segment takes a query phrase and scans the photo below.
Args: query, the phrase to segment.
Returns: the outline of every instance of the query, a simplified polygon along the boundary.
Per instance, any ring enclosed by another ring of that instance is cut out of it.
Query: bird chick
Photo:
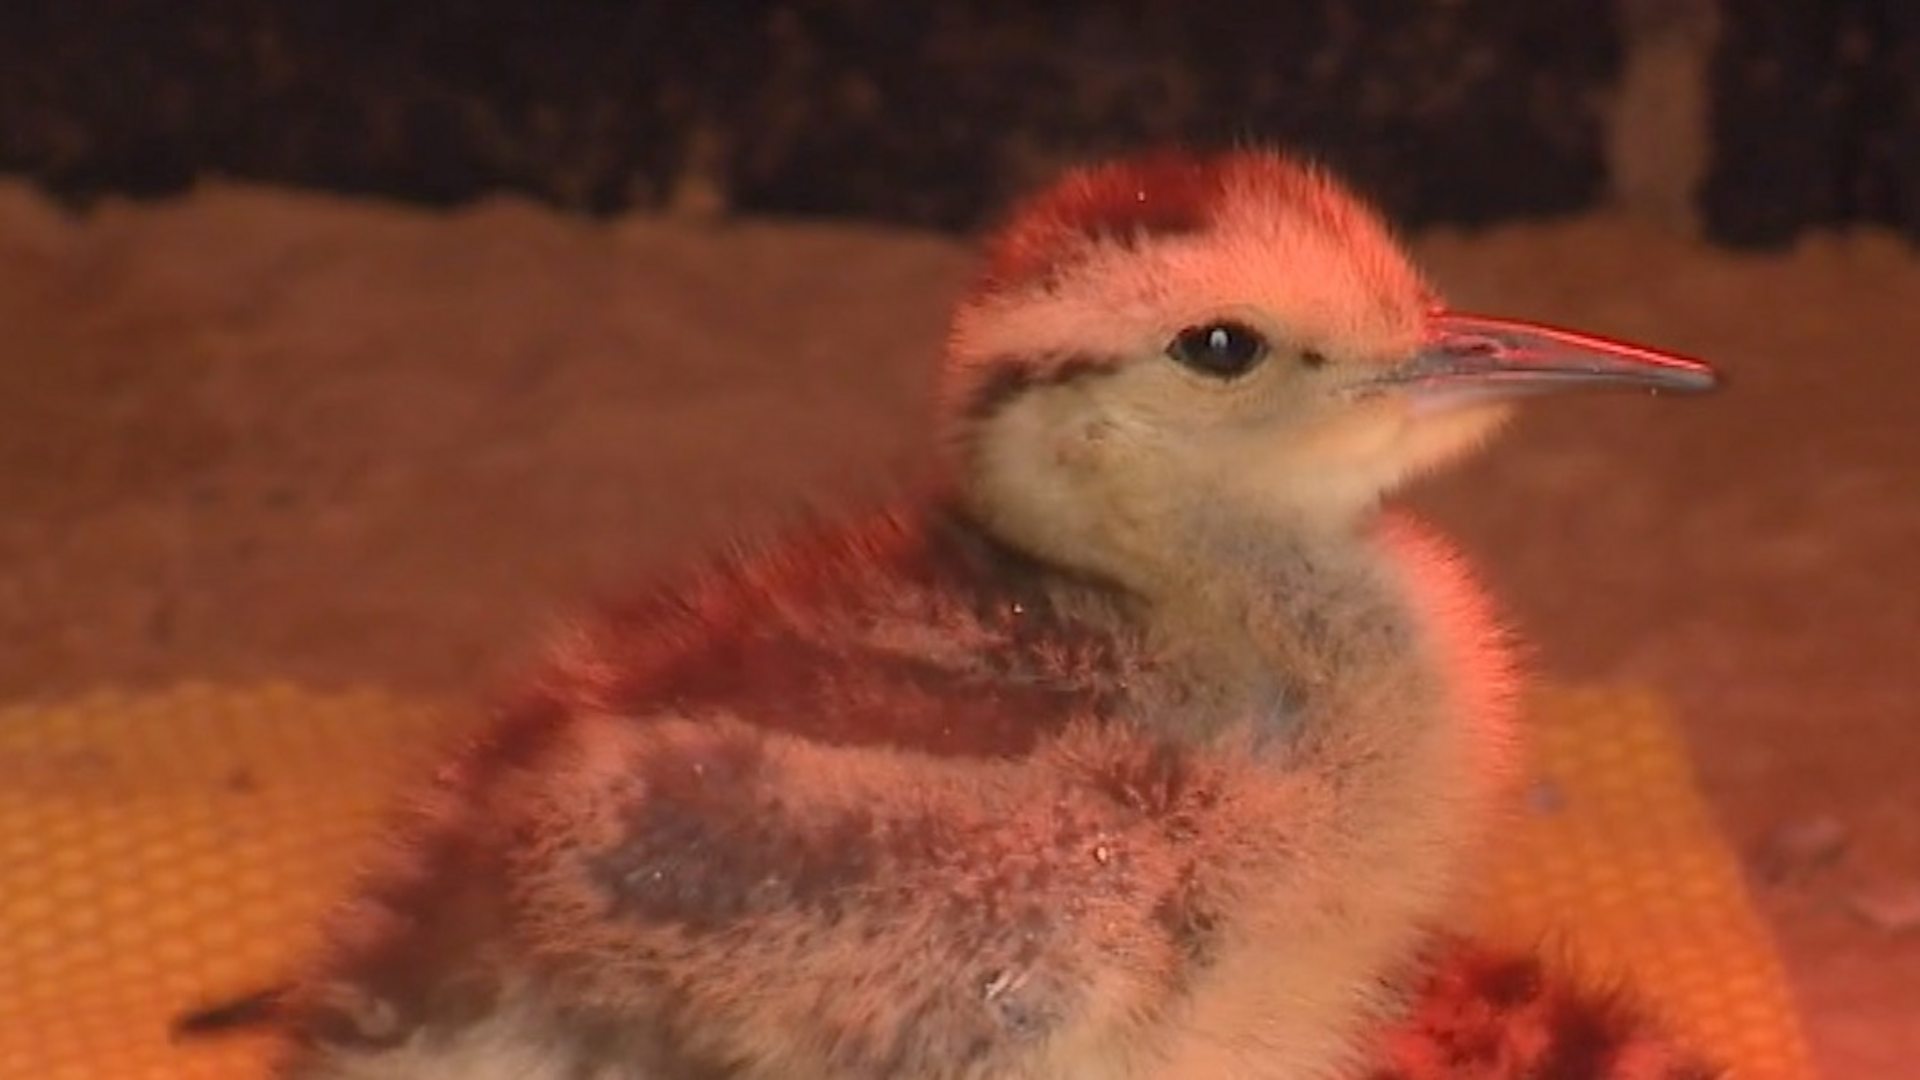
[[[1609,383],[1692,391],[1713,381],[1700,363],[1564,331],[1449,312],[1371,211],[1324,174],[1268,152],[1160,156],[1077,171],[1018,210],[990,244],[984,273],[958,308],[943,370],[941,481],[891,512],[813,532],[590,619],[545,674],[442,773],[331,931],[330,945],[281,1004],[291,1044],[279,1075],[294,1080],[486,1078],[641,1080],[1328,1078],[1404,1066],[1420,1054],[1382,1042],[1408,1016],[1500,803],[1513,762],[1510,664],[1488,607],[1444,543],[1378,506],[1396,484],[1478,446],[1520,393]]]

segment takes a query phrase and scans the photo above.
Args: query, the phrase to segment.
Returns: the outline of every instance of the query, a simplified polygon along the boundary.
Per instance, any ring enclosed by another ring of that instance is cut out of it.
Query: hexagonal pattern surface
[[[0,1076],[64,1080],[259,1077],[271,1047],[247,1036],[172,1044],[167,1023],[185,1009],[268,985],[311,943],[316,919],[345,883],[398,780],[451,731],[443,712],[374,692],[315,693],[288,686],[224,687],[197,685],[143,695],[101,693],[70,702],[0,708],[0,1035]],[[1739,865],[1720,840],[1694,787],[1683,749],[1659,702],[1633,693],[1595,690],[1543,693],[1533,704],[1535,795],[1490,880],[1481,914],[1491,934],[1548,948],[1592,979],[1627,981],[1747,1080],[1801,1080],[1811,1075],[1787,991],[1766,935],[1746,901]]]

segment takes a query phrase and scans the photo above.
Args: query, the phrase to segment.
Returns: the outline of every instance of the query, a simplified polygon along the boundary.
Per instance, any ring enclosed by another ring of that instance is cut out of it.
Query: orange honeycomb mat
[[[167,1021],[183,1008],[262,985],[311,942],[315,917],[340,887],[397,779],[449,730],[443,713],[375,692],[318,694],[290,687],[185,686],[153,695],[104,693],[61,704],[0,709],[0,1078],[99,1080],[257,1077],[267,1046],[249,1038],[170,1044]],[[1536,806],[1494,877],[1484,907],[1487,925],[1522,942],[1544,942],[1594,976],[1630,981],[1688,1035],[1733,1065],[1742,1080],[1801,1080],[1812,1075],[1777,959],[1745,897],[1739,867],[1714,831],[1668,717],[1651,697],[1614,691],[1554,691],[1534,701]]]

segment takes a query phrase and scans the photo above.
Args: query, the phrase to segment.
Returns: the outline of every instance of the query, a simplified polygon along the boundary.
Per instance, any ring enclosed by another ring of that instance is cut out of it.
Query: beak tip
[[[1723,372],[1706,362],[1690,357],[1677,357],[1671,385],[1661,388],[1684,394],[1697,395],[1713,393],[1723,390],[1727,381]]]

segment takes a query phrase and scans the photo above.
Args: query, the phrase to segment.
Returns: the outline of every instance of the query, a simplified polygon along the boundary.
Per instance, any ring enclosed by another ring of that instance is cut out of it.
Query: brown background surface
[[[569,219],[515,201],[489,201],[450,214],[221,185],[146,208],[110,202],[85,224],[63,217],[22,185],[0,185],[0,699],[52,698],[97,686],[282,677],[322,686],[366,683],[467,700],[531,654],[555,618],[593,593],[651,573],[797,507],[879,492],[918,461],[925,389],[949,302],[969,266],[963,245],[931,234],[852,226]],[[1704,402],[1610,398],[1542,404],[1486,459],[1423,487],[1413,500],[1459,538],[1531,642],[1543,677],[1649,682],[1678,704],[1705,783],[1733,840],[1749,851],[1781,825],[1831,814],[1849,834],[1839,865],[1756,893],[1782,940],[1821,1059],[1836,1080],[1906,1076],[1920,1051],[1920,928],[1891,933],[1852,914],[1851,900],[1920,887],[1920,664],[1920,438],[1910,417],[1920,400],[1920,258],[1886,235],[1813,236],[1785,255],[1716,253],[1624,216],[1419,235],[1415,249],[1460,305],[1562,321],[1710,355],[1731,374],[1729,392]]]

